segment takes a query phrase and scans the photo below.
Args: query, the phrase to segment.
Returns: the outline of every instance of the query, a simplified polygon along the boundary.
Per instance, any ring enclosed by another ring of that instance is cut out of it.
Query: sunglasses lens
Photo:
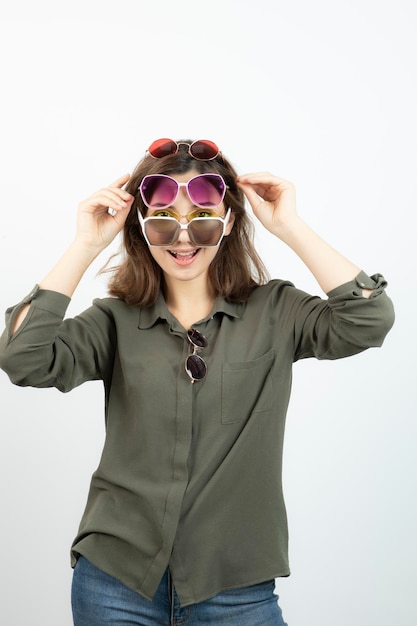
[[[191,144],[190,148],[190,152],[193,157],[198,160],[210,160],[215,158],[219,153],[219,149],[215,143],[207,140],[198,140]]]
[[[163,175],[149,175],[144,178],[140,186],[140,191],[145,204],[150,208],[156,209],[170,206],[175,200],[178,190],[178,185],[175,180]]]
[[[192,328],[187,331],[188,338],[191,343],[198,348],[202,349],[207,347],[208,343],[206,338],[201,332],[194,328]]]
[[[194,353],[188,356],[185,363],[185,368],[188,375],[192,381],[198,381],[203,379],[206,375],[207,371],[207,367],[205,362],[199,355],[195,354],[196,349],[206,348],[208,344],[206,337],[201,332],[194,328],[190,328],[187,332],[188,339],[194,347]]]
[[[180,229],[178,222],[172,218],[161,218],[150,218],[145,223],[145,228],[146,236],[151,245],[158,246],[168,246],[172,245],[177,241]]]
[[[192,243],[197,246],[206,247],[217,246],[223,234],[223,224],[219,219],[211,218],[196,218],[189,223],[188,229]]]
[[[190,144],[184,144],[189,146],[189,152],[194,159],[201,160],[211,160],[217,157],[219,153],[219,148],[215,143],[207,140],[198,140]],[[182,142],[179,144],[174,140],[166,138],[162,138],[155,141],[149,146],[148,151],[151,156],[155,158],[162,158],[166,156],[176,154],[178,151],[179,146]]]
[[[186,369],[187,373],[191,379],[196,380],[202,380],[205,376],[207,372],[207,367],[203,359],[194,353],[193,355],[188,356],[186,363]]]
[[[225,193],[225,184],[221,176],[216,174],[203,174],[190,180],[188,184],[188,190],[190,198],[195,205],[204,208],[218,207],[224,199]]]
[[[159,139],[153,142],[148,149],[148,151],[153,157],[157,158],[161,158],[165,156],[171,155],[176,153],[178,148],[176,142],[170,139],[162,138],[164,139]]]

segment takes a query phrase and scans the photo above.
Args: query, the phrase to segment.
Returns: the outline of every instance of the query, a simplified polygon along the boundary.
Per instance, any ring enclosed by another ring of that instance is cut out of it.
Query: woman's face
[[[150,253],[161,268],[163,272],[168,289],[178,281],[207,281],[209,267],[218,252],[218,246],[202,248],[195,245],[190,241],[188,230],[182,229],[176,242],[168,247],[161,247],[149,246]],[[192,202],[185,187],[180,187],[178,195],[170,209],[176,212],[181,218],[181,223],[187,223],[187,216],[198,209]],[[188,182],[192,178],[198,175],[197,171],[191,170],[187,173],[170,176],[180,183]],[[225,217],[227,209],[223,203],[214,209],[220,217]],[[233,226],[234,217],[232,213],[225,230],[225,235],[229,234]],[[149,208],[145,217],[152,215],[155,211]]]

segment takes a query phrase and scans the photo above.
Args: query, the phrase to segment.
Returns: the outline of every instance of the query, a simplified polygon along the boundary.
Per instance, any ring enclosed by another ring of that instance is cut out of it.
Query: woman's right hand
[[[76,240],[85,246],[101,250],[105,249],[122,229],[135,197],[121,188],[130,180],[130,174],[125,174],[106,187],[101,189],[94,193],[79,204],[78,209],[76,235]]]

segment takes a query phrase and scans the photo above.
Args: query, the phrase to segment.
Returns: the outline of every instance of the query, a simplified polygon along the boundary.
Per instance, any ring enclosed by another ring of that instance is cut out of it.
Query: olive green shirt
[[[287,521],[282,489],[282,458],[285,418],[290,395],[293,362],[303,358],[335,359],[358,353],[372,346],[380,346],[393,322],[393,306],[385,291],[386,283],[380,274],[371,278],[362,272],[355,281],[342,285],[322,299],[299,290],[289,282],[274,280],[254,290],[248,303],[231,304],[219,297],[210,316],[194,324],[208,339],[208,347],[200,352],[207,364],[207,376],[192,385],[183,365],[191,349],[184,329],[168,310],[162,294],[153,306],[141,309],[114,298],[97,299],[82,315],[62,321],[70,299],[59,293],[35,288],[19,305],[7,311],[7,327],[0,340],[0,364],[15,385],[57,388],[64,393],[89,380],[103,380],[105,399],[106,438],[102,457],[93,477],[84,515],[72,547],[72,566],[80,553],[98,567],[151,600],[165,571],[169,566],[182,606],[202,601],[226,589],[243,587],[289,574]],[[31,302],[29,313],[19,330],[10,337],[10,328],[21,304]],[[374,290],[369,299],[362,297],[363,286]]]

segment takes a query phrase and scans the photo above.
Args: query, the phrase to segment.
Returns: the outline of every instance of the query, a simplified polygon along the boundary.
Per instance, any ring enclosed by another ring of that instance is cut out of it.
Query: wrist
[[[79,237],[75,237],[75,238],[70,244],[67,252],[76,257],[80,262],[84,262],[88,265],[93,262],[98,255],[104,250],[106,246],[98,246],[94,244],[90,243]]]
[[[70,245],[58,262],[39,284],[42,289],[46,289],[58,292],[71,297],[82,277],[101,250],[97,247],[89,245],[77,238]]]
[[[291,246],[293,241],[302,235],[302,233],[310,229],[307,224],[296,214],[282,220],[274,226],[273,233],[276,236],[284,243]]]

